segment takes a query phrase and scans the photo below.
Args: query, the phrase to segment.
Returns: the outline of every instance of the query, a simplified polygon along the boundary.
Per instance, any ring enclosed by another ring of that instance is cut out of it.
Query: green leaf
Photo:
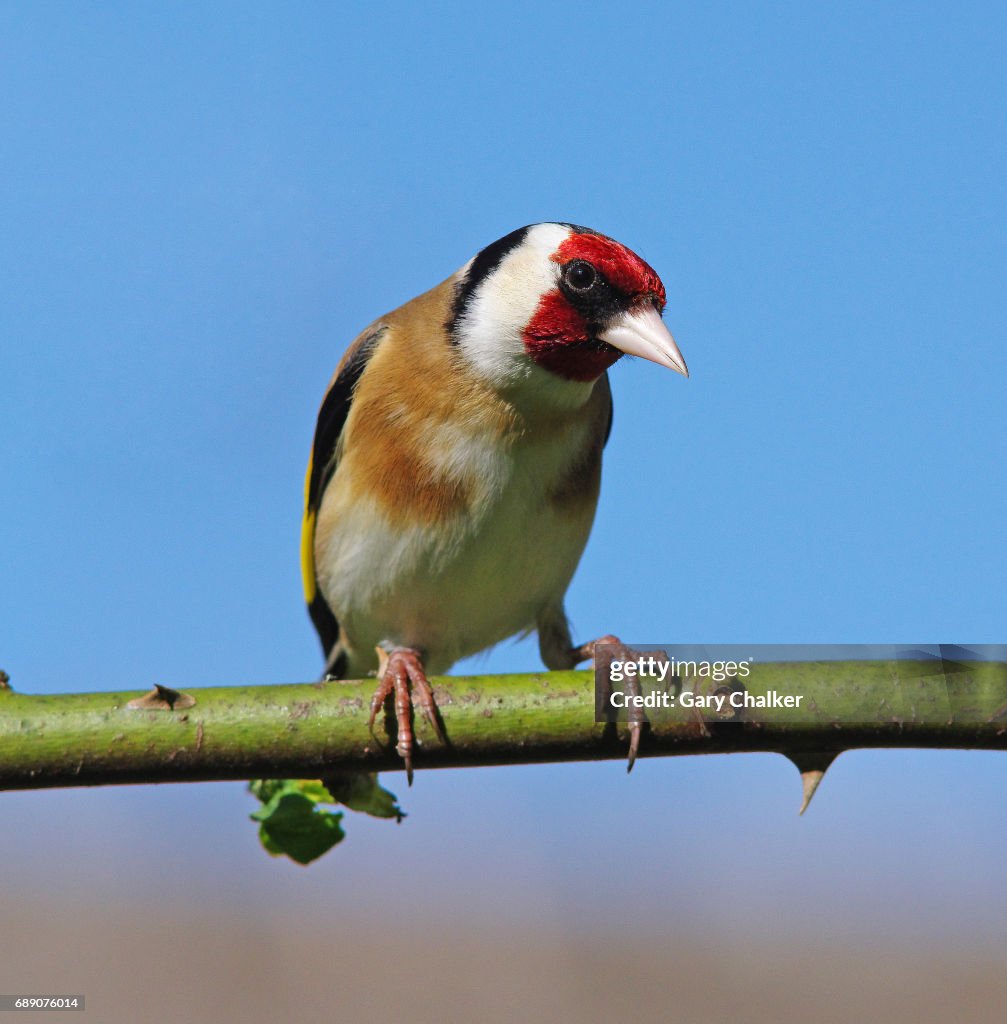
[[[395,818],[399,823],[405,815],[398,805],[396,796],[379,785],[377,774],[358,772],[339,772],[327,776],[322,781],[334,800],[339,802],[353,810],[381,818]]]
[[[281,791],[286,784],[288,780],[272,779],[259,779],[250,781],[248,785],[249,791],[259,799],[263,804],[268,803],[277,792]]]
[[[344,832],[340,824],[343,814],[325,810],[317,805],[341,803],[352,809],[383,818],[393,818],[400,822],[404,816],[393,795],[378,784],[376,775],[358,772],[333,773],[324,780],[264,779],[250,781],[248,789],[264,805],[250,817],[260,823],[259,836],[262,846],[272,855],[285,855],[303,865],[315,860],[344,838]]]
[[[313,779],[306,780],[286,780],[288,785],[296,786],[297,791],[315,803],[333,804],[337,802],[321,780]]]
[[[272,855],[285,855],[300,864],[307,864],[321,856],[345,837],[340,824],[343,815],[320,809],[316,804],[321,801],[332,802],[331,796],[318,780],[257,780],[248,787],[265,805],[249,816],[260,823],[259,838],[264,848]]]

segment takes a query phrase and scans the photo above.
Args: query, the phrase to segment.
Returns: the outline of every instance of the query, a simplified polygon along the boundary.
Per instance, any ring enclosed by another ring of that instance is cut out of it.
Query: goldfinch
[[[443,736],[427,674],[444,673],[455,662],[512,636],[537,630],[542,660],[549,669],[569,668],[592,656],[594,644],[572,645],[563,598],[588,539],[599,493],[602,451],[612,423],[612,400],[606,371],[624,354],[640,356],[688,376],[685,360],[661,318],[666,292],[655,271],[629,248],[593,230],[565,223],[540,223],[518,229],[486,247],[447,280],[372,323],[351,343],[334,374],[320,408],[307,475],[301,563],[306,601],[321,641],[329,678],[358,678],[376,670],[379,676],[370,719],[393,694],[398,748],[411,783],[414,740],[411,723],[413,701]]]

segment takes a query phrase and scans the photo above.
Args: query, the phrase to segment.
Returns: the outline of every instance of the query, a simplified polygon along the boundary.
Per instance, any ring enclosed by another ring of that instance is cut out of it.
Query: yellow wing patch
[[[314,560],[314,542],[316,518],[316,510],[310,505],[310,489],[313,459],[309,457],[305,483],[305,508],[302,523],[300,556],[303,588],[306,602],[310,606],[316,597],[316,584]]]

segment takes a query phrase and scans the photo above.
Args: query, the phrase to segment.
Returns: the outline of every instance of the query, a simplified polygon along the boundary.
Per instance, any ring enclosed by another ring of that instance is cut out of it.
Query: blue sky
[[[0,267],[5,287],[0,309],[0,663],[24,692],[279,682],[314,678],[321,658],[300,597],[297,556],[302,480],[318,402],[342,349],[363,325],[450,274],[481,247],[521,224],[553,218],[587,224],[628,243],[660,272],[670,293],[666,315],[693,373],[688,381],[641,361],[614,368],[615,418],[597,524],[567,603],[579,639],[615,631],[631,642],[1003,643],[1005,558],[1007,148],[1000,5],[550,5],[108,4],[0,4]],[[307,873],[269,860],[257,850],[240,785],[0,795],[11,828],[0,836],[5,873],[86,880],[94,893],[143,894],[146,857],[171,854],[223,906],[267,906],[266,891],[310,907],[365,908],[379,880],[396,906],[583,926],[614,865],[649,864],[664,883],[642,916],[682,920],[720,935],[815,929],[822,910],[841,934],[1004,938],[1003,823],[989,814],[1002,795],[1004,766],[993,754],[882,752],[844,755],[800,822],[797,775],[781,758],[750,756],[644,761],[628,780],[619,764],[422,773],[412,791],[390,775],[411,816],[401,827],[352,819],[348,842]],[[462,668],[502,672],[538,667],[534,643],[508,644]],[[401,864],[427,864],[427,894],[387,879]],[[750,884],[718,896],[715,880],[741,863]]]

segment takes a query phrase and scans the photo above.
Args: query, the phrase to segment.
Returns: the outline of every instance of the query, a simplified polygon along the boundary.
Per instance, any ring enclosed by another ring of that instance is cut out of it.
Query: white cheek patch
[[[543,223],[530,228],[523,242],[506,256],[501,263],[481,284],[472,297],[468,309],[458,326],[458,343],[478,373],[494,385],[505,386],[529,376],[532,369],[536,369],[526,355],[522,334],[535,312],[542,296],[555,288],[559,279],[559,267],[550,257],[571,233],[571,229],[559,224]]]

